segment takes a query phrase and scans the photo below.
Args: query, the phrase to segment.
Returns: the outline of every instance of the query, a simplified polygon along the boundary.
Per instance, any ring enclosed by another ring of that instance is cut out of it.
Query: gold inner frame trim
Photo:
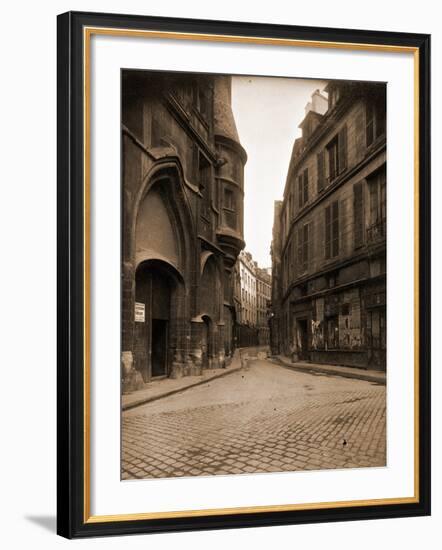
[[[84,499],[83,503],[84,523],[94,523],[195,517],[238,514],[327,509],[362,506],[408,504],[419,502],[419,314],[419,119],[419,51],[418,47],[340,42],[318,41],[194,33],[169,32],[99,27],[83,27],[83,48],[84,86],[83,90],[84,110],[84,412]],[[121,514],[96,516],[91,514],[90,503],[91,499],[90,446],[90,328],[90,168],[91,164],[90,137],[90,103],[91,99],[90,48],[91,37],[95,34],[113,36],[234,43],[244,43],[260,45],[353,50],[398,53],[412,53],[414,62],[414,496],[407,497],[313,503],[309,503],[175,511]]]

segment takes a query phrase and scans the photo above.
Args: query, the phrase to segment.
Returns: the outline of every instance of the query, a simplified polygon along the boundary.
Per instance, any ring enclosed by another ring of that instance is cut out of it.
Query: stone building
[[[269,317],[270,343],[271,354],[277,355],[281,353],[281,344],[280,331],[281,301],[282,292],[281,287],[282,280],[281,273],[281,217],[282,201],[274,201],[274,219],[272,231],[271,253],[272,271],[271,299]]]
[[[257,302],[256,277],[255,273],[257,265],[249,252],[242,251],[239,256],[237,262],[240,284],[240,308],[237,315],[237,322],[240,324],[256,327],[257,323]]]
[[[276,209],[272,248],[273,268],[272,322],[279,335],[272,334],[272,348],[297,360],[385,369],[386,360],[386,89],[385,84],[331,81],[326,88],[328,105],[324,110],[325,96],[316,91],[301,124],[302,137],[295,141],[287,177],[283,201]]]
[[[269,307],[271,300],[271,287],[272,283],[271,268],[261,268],[257,267],[255,272],[256,280],[257,321],[256,322],[258,330],[258,344],[261,346],[268,346],[270,341],[269,334]]]
[[[226,76],[164,73],[130,70],[122,73],[122,362],[123,390],[130,390],[157,377],[175,377],[200,373],[202,369],[224,366],[232,355],[234,315],[232,268],[243,246],[243,170],[247,155],[240,144],[231,108],[231,78]]]
[[[236,306],[236,340],[239,347],[255,346],[260,345],[268,345],[269,341],[268,316],[268,310],[267,305],[270,300],[271,292],[271,281],[270,268],[265,269],[259,268],[257,262],[253,260],[251,253],[243,250],[239,255],[234,270],[235,275],[234,298],[234,302]]]

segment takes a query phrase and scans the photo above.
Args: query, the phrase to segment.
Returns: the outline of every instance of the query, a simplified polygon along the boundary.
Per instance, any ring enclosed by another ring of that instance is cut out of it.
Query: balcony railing
[[[386,239],[386,220],[382,219],[369,226],[367,229],[367,244],[375,244],[382,241]]]

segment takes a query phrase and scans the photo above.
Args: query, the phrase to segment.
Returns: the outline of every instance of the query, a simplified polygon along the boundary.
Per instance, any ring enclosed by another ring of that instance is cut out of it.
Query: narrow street
[[[152,478],[269,472],[386,466],[386,386],[360,380],[292,371],[267,360],[250,361],[248,367],[224,377],[186,391],[124,412],[122,416],[122,479]]]

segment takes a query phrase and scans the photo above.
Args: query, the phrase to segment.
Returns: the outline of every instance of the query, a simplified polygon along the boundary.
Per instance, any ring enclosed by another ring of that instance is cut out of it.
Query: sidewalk
[[[144,388],[127,394],[122,394],[122,411],[127,410],[186,390],[232,373],[237,371],[242,368],[240,354],[239,351],[234,354],[231,364],[225,368],[204,370],[202,375],[196,376],[187,376],[176,379],[166,378],[161,380],[157,380],[146,384]]]
[[[355,367],[348,367],[344,366],[299,362],[293,363],[288,357],[280,355],[270,356],[269,359],[276,363],[280,364],[285,367],[302,372],[308,372],[332,375],[369,381],[385,385],[386,383],[386,373],[381,371],[372,370]]]

